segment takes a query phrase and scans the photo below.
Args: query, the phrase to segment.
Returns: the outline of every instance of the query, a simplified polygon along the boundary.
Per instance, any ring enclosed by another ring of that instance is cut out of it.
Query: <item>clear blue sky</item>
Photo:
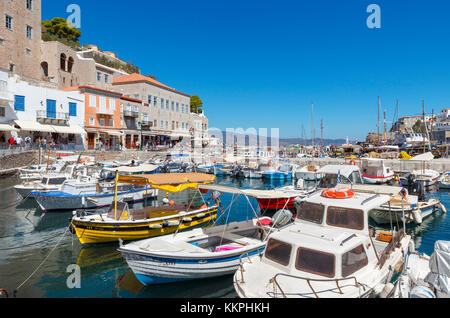
[[[395,109],[395,100],[399,98],[400,116],[421,114],[421,103],[425,99],[426,112],[437,111],[450,105],[450,35],[450,1],[392,0],[310,0],[278,1],[252,0],[175,0],[171,1],[139,0],[120,1],[116,0],[42,0],[42,15],[44,20],[58,16],[67,18],[66,7],[73,2],[82,7],[81,43],[98,44],[104,50],[116,52],[120,58],[138,65],[144,75],[153,74],[163,83],[192,95],[200,95],[212,128],[280,128],[280,137],[300,137],[303,123],[307,137],[311,137],[311,101],[315,103],[315,118],[316,136],[320,136],[320,119],[324,120],[326,138],[365,139],[368,132],[377,130],[377,97],[381,96],[382,108],[387,110],[388,123],[390,127]],[[367,16],[366,8],[371,2],[381,6],[381,29],[369,29],[366,24]]]

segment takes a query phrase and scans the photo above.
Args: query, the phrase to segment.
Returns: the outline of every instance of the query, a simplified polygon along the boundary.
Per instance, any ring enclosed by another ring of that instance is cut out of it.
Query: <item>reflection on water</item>
[[[39,270],[18,292],[17,297],[53,297],[64,298],[68,297],[99,298],[122,297],[167,298],[214,297],[219,298],[236,297],[232,282],[232,276],[146,287],[140,284],[117,249],[117,244],[112,244],[82,247],[77,238],[68,232],[55,250]],[[53,248],[67,229],[72,213],[52,213],[44,214],[33,200],[27,200],[15,207],[7,207],[9,203],[17,200],[17,195],[12,187],[20,182],[17,177],[0,180],[0,202],[4,203],[0,216],[0,288],[5,288],[11,293],[36,269]],[[431,255],[435,241],[439,239],[450,239],[450,219],[443,213],[425,219],[421,227],[408,226],[408,230],[413,234],[418,250]],[[229,213],[218,212],[218,224],[252,218],[259,209],[256,200],[249,198],[251,207],[244,196],[240,196],[232,205]],[[279,180],[269,181],[226,178],[217,178],[216,183],[231,187],[246,188],[269,189],[292,184],[291,180],[286,182]],[[79,265],[81,270],[81,289],[68,289],[66,281],[70,274],[66,268],[73,263]],[[191,200],[195,197],[196,204],[200,205],[203,201],[195,191],[185,191],[179,194],[169,193],[168,198],[177,202]],[[428,196],[439,198],[445,206],[450,206],[449,192],[438,192],[432,189]],[[221,200],[223,207],[226,211],[236,196],[232,194],[221,194]],[[146,204],[160,204],[166,196],[166,192],[161,192],[157,200]],[[144,203],[140,203],[131,207],[140,209]]]

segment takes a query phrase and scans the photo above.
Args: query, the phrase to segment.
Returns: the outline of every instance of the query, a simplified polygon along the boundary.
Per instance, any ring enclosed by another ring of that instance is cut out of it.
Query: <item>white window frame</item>
[[[11,31],[15,30],[14,29],[14,21],[13,17],[12,17],[7,14],[5,14],[5,28]],[[8,23],[8,18],[10,19],[9,24]]]
[[[89,117],[89,125],[91,126],[95,126],[95,118],[91,117]]]
[[[33,27],[32,27],[28,25],[26,25],[26,37],[31,40],[33,39]]]

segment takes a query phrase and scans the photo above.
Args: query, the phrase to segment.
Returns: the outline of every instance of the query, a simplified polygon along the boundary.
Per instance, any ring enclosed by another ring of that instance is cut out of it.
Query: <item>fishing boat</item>
[[[356,184],[363,184],[363,181],[360,169],[357,165],[328,165],[318,169],[317,173],[321,175],[321,178],[319,183],[318,188],[331,188],[339,184],[349,184],[347,185]]]
[[[240,259],[253,257],[261,254],[264,250],[268,234],[275,231],[289,222],[292,216],[282,223],[276,221],[279,217],[274,215],[274,219],[267,218],[259,219],[257,212],[252,208],[254,216],[249,220],[187,231],[181,233],[138,241],[120,246],[119,250],[122,254],[139,281],[145,285],[149,285],[215,277],[233,274],[239,267]],[[198,189],[205,190],[232,193],[238,197],[246,194],[238,189],[214,185],[200,185]],[[230,211],[232,203],[225,210]]]
[[[295,171],[295,175],[296,179],[302,180],[306,181],[319,182],[321,178],[321,174],[317,173],[320,168],[319,166],[315,165],[307,165]]]
[[[71,229],[77,236],[82,244],[90,244],[116,242],[120,239],[124,241],[137,240],[169,234],[199,226],[214,220],[217,214],[218,204],[215,198],[211,198],[213,202],[209,202],[199,205],[192,203],[175,204],[175,202],[166,200],[164,204],[153,206],[145,206],[141,209],[130,210],[127,203],[120,201],[118,185],[122,183],[142,187],[151,187],[153,191],[165,191],[173,193],[178,193],[188,189],[197,189],[199,184],[208,184],[214,182],[215,177],[207,174],[191,173],[179,173],[177,174],[162,174],[119,176],[117,173],[115,185],[116,189],[115,196],[110,202],[109,208],[106,213],[89,213],[89,211],[77,211],[71,221]]]
[[[215,165],[213,169],[215,177],[216,176],[221,177],[232,176],[232,171],[233,167],[229,165],[225,166],[226,165]]]
[[[403,185],[408,185],[412,183],[419,182],[423,184],[426,187],[432,186],[438,182],[440,175],[440,173],[434,170],[430,169],[422,169],[418,170],[415,170],[409,173],[407,173],[400,177],[400,179]]]
[[[395,175],[394,171],[390,168],[385,166],[385,162],[383,159],[369,158],[362,158],[361,161],[361,166],[362,176],[364,183],[371,184],[383,184],[388,182],[393,179]]]
[[[362,298],[376,296],[393,288],[392,280],[402,269],[404,256],[414,249],[414,244],[410,236],[406,234],[404,228],[391,232],[376,230],[368,226],[369,211],[389,201],[391,195],[401,191],[400,187],[394,187],[374,193],[355,192],[347,188],[338,187],[324,190],[306,198],[297,201],[297,216],[295,222],[274,233],[270,234],[264,254],[250,262],[243,259],[240,268],[236,272],[233,279],[235,290],[240,298]]]
[[[443,174],[439,180],[439,188],[442,189],[450,189],[450,172],[447,172]]]
[[[396,284],[392,298],[450,298],[450,241],[436,241],[433,254],[429,256],[425,254],[416,252],[407,255],[403,271]]]
[[[102,182],[96,178],[88,176],[80,176],[75,180],[65,181],[59,191],[34,191],[30,193],[44,212],[65,211],[69,210],[71,211],[79,209],[94,209],[103,208],[109,206],[115,195],[115,186],[114,182]],[[119,199],[129,203],[135,203],[154,198],[157,196],[157,191],[148,186],[137,186],[129,184],[119,184],[117,195]]]
[[[389,202],[378,207],[370,212],[370,218],[374,220],[378,224],[382,225],[383,224],[395,223],[398,221],[402,222],[404,218],[406,223],[414,223],[419,225],[422,224],[423,220],[431,215],[440,211],[446,212],[446,209],[438,199],[432,198],[426,201],[419,201],[419,197],[414,195],[408,195],[406,190],[404,190],[404,194],[400,193],[396,196],[391,198]]]
[[[19,178],[23,181],[34,181],[42,179],[43,175],[51,173],[52,174],[60,173],[65,167],[67,163],[60,161],[55,162],[57,163],[51,164],[32,165],[26,168],[22,168],[18,169],[19,174]]]
[[[68,178],[68,176],[64,174],[55,174],[53,175],[44,175],[41,180],[37,180],[27,181],[19,185],[14,186],[15,191],[23,198],[27,198],[31,196],[31,192],[43,192],[56,191],[60,190],[64,183]]]

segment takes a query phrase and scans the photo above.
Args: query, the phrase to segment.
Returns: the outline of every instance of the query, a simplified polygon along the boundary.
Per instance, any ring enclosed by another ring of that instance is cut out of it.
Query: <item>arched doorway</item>
[[[44,61],[44,62],[41,63],[41,66],[42,74],[44,77],[48,77],[48,63]]]

